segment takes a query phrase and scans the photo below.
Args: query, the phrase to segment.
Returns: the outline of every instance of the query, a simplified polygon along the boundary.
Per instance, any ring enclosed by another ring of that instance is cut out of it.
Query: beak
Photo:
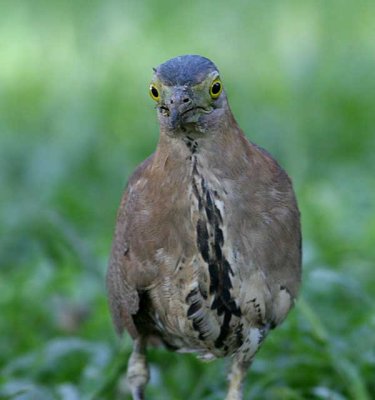
[[[194,105],[191,93],[184,87],[177,87],[172,93],[169,99],[167,106],[170,112],[170,125],[173,130],[181,128],[184,122],[184,114],[188,111],[193,109]]]

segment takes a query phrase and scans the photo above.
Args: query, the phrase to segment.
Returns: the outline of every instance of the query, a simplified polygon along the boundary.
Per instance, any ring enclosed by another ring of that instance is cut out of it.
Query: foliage
[[[128,399],[123,379],[116,379],[125,368],[132,342],[127,336],[121,341],[115,338],[107,307],[104,280],[116,211],[126,179],[138,163],[153,151],[157,142],[157,124],[147,90],[152,67],[178,54],[197,53],[213,59],[220,68],[234,113],[249,138],[274,154],[294,180],[302,214],[304,238],[304,285],[297,306],[283,326],[270,335],[256,360],[246,382],[246,399],[297,399],[370,400],[375,395],[375,273],[375,208],[374,133],[375,99],[373,20],[375,16],[375,3],[370,0],[344,3],[338,1],[224,2],[119,1],[25,1],[1,2],[0,23],[0,222],[0,336],[0,399]],[[222,399],[226,389],[226,360],[203,364],[192,356],[173,354],[159,348],[150,351],[152,378],[148,391],[149,399]]]

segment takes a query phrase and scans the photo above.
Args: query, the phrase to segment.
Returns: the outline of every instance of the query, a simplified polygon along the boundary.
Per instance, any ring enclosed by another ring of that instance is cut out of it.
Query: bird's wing
[[[267,277],[267,286],[271,293],[272,303],[272,311],[268,316],[273,326],[280,324],[284,319],[292,306],[297,295],[301,277],[301,245],[300,216],[291,181],[287,174],[270,154],[259,146],[254,146],[263,159],[263,170],[266,175],[262,178],[268,183],[260,190],[263,206],[259,225],[264,241],[258,246],[258,265],[262,274]]]
[[[245,258],[239,265],[245,265],[233,279],[234,291],[237,295],[238,302],[250,321],[260,325],[267,323],[275,327],[284,319],[294,302],[300,282],[301,268],[301,243],[299,213],[289,177],[286,173],[267,151],[253,144],[249,146],[243,140],[244,144],[251,152],[248,158],[253,162],[248,170],[247,182],[250,183],[242,189],[244,201],[236,203],[236,233],[240,240]]]
[[[153,155],[142,163],[136,170],[129,181],[123,196],[121,202],[118,212],[116,226],[107,276],[107,286],[109,298],[109,303],[112,316],[117,332],[121,334],[125,328],[134,339],[138,336],[138,332],[133,320],[133,317],[137,312],[139,308],[139,296],[137,290],[138,283],[135,278],[139,269],[139,263],[136,257],[132,257],[131,246],[131,234],[134,223],[134,210],[136,205],[137,191],[137,183],[141,180],[145,170],[152,160]]]

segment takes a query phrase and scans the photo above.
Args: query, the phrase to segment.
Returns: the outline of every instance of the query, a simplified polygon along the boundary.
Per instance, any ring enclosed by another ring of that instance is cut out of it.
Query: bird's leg
[[[146,343],[144,338],[139,338],[134,340],[133,345],[133,349],[132,353],[128,362],[127,377],[127,382],[129,387],[131,391],[133,400],[144,400],[144,390],[147,383],[149,379],[149,371],[146,358]]]
[[[229,389],[227,395],[226,400],[243,400],[243,382],[247,371],[251,364],[252,360],[243,360],[243,358],[237,357],[235,356],[232,362],[231,369],[229,375]]]

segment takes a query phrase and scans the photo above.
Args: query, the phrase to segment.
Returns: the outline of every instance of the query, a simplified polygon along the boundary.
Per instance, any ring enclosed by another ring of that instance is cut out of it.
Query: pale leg
[[[248,369],[251,364],[251,360],[244,362],[243,360],[239,360],[236,356],[233,360],[229,376],[229,388],[226,400],[243,400],[243,382]]]
[[[140,338],[133,341],[133,351],[131,355],[128,363],[127,376],[127,382],[132,394],[133,400],[143,400],[145,387],[149,379],[149,371],[147,363],[145,351],[146,347],[144,339]]]

